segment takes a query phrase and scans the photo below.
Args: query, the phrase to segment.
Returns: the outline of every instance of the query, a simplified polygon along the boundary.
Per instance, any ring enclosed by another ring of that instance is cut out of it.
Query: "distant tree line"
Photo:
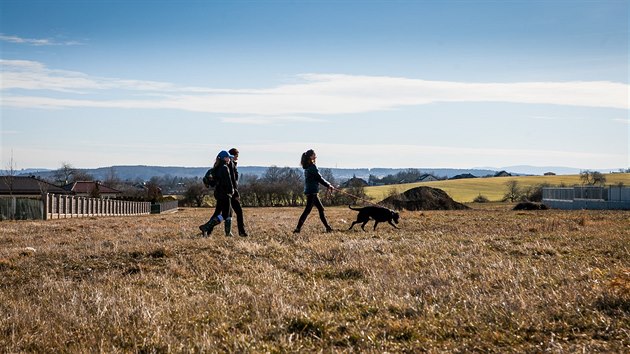
[[[195,178],[172,176],[153,177],[148,181],[137,179],[119,179],[113,168],[101,184],[122,192],[121,199],[160,202],[165,194],[182,196],[180,203],[184,206],[213,206],[212,189],[205,187],[201,181],[201,176]],[[240,176],[239,189],[242,205],[249,207],[292,206],[304,206],[307,197],[303,194],[304,181],[303,170],[296,168],[271,166],[261,177],[246,174]],[[342,192],[327,193],[323,187],[320,197],[324,206],[358,204],[369,199],[365,192],[364,186],[359,179],[353,178]],[[542,188],[549,185],[543,184],[523,189],[516,181],[508,181],[505,186],[504,201],[542,201]],[[94,181],[94,177],[68,163],[63,163],[61,167],[55,171],[47,181],[58,186],[63,186],[78,181]],[[403,171],[380,178],[370,174],[368,185],[385,185],[415,182],[425,174],[418,169],[408,169]],[[601,172],[587,170],[580,173],[580,179],[584,185],[605,185],[606,179]],[[337,187],[338,182],[333,175],[331,169],[319,169],[322,176]],[[476,201],[481,202],[488,198],[480,195]],[[433,176],[437,179],[446,179],[446,177]]]
[[[148,181],[144,181],[140,179],[131,179],[123,180],[118,178],[113,168],[103,181],[97,181],[102,185],[120,191],[121,195],[118,199],[138,201],[145,201],[158,202],[163,200],[163,190],[165,186],[183,185],[191,182],[179,177],[153,177]],[[83,170],[73,167],[71,164],[64,162],[60,168],[56,170],[48,177],[40,178],[54,185],[61,187],[77,182],[88,181],[95,181],[94,177]],[[91,197],[99,197],[99,190],[97,188],[92,191]]]
[[[306,202],[306,197],[303,192],[304,186],[303,170],[295,168],[271,166],[261,177],[253,175],[239,175],[239,192],[242,205],[248,207],[270,207],[303,206]],[[367,199],[363,185],[357,184],[344,189],[344,193],[337,192],[327,193],[323,187],[319,197],[324,205],[341,205],[354,203],[356,198],[349,195],[357,196],[362,199]],[[192,206],[213,205],[212,190],[205,187],[199,179],[187,188],[182,204]],[[337,182],[330,169],[321,169],[320,172],[325,179],[337,187]]]
[[[195,178],[171,176],[153,177],[147,181],[139,179],[120,179],[112,168],[105,179],[97,182],[103,185],[122,192],[119,199],[157,202],[162,201],[165,195],[175,195],[180,196],[180,204],[184,206],[213,206],[214,198],[212,198],[213,190],[204,186],[201,180],[201,176]],[[242,205],[249,207],[285,206],[303,206],[306,202],[306,197],[303,192],[304,184],[303,170],[296,168],[271,166],[261,177],[254,175],[241,175],[239,179],[239,191]],[[324,205],[339,205],[355,203],[356,197],[367,199],[363,185],[359,183],[351,183],[343,192],[327,193],[323,187],[319,197]],[[61,187],[79,181],[95,181],[93,176],[80,169],[74,168],[70,163],[63,163],[61,167],[53,172],[46,180],[51,183]],[[339,186],[330,169],[321,169],[320,172],[325,179],[334,185]]]
[[[261,177],[250,175],[244,175],[239,182],[239,191],[243,205],[263,207],[272,206],[303,206],[306,202],[306,197],[303,192],[304,188],[304,181],[303,170],[295,168],[271,166]],[[354,198],[347,194],[351,194],[364,199],[367,197],[363,186],[359,184],[344,189],[345,193],[336,192],[328,193],[323,187],[319,197],[324,205],[341,205],[354,203]],[[322,177],[337,187],[338,184],[330,169],[320,169]]]

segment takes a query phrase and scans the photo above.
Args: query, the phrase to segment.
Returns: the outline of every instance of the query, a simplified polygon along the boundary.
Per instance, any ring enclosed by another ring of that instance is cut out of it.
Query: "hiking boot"
[[[206,224],[202,225],[200,225],[199,228],[200,229],[202,233],[202,237],[206,238],[209,235],[208,230],[206,226]]]
[[[239,236],[243,237],[247,237],[248,236],[247,232],[243,230],[239,230]]]
[[[234,235],[231,233],[232,219],[230,218],[226,218],[228,219],[225,219],[224,227],[225,231],[225,235],[228,237],[232,237]]]
[[[207,223],[200,226],[199,227],[199,228],[202,232],[202,236],[204,237],[208,237],[212,232],[215,226],[221,223],[222,218],[219,214],[219,216],[215,218],[211,218]]]

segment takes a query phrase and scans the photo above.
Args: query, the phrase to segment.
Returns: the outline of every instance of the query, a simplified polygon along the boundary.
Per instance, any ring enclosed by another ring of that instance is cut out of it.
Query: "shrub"
[[[478,196],[474,198],[473,202],[478,203],[488,203],[489,201],[490,200],[486,197],[480,194]]]

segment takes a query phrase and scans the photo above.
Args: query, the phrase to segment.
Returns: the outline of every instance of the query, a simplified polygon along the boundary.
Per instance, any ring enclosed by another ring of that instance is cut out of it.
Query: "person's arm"
[[[334,189],[334,185],[333,187],[332,184],[323,178],[319,172],[316,166],[312,166],[314,167],[314,173],[318,182],[324,186],[329,189]]]
[[[234,178],[237,182],[239,178],[239,175],[237,167],[237,163],[236,161],[232,161],[233,164]]]

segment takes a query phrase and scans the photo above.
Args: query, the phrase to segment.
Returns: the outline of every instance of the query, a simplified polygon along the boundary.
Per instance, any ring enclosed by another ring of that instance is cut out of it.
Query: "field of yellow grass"
[[[548,184],[552,186],[559,186],[563,185],[567,186],[580,185],[581,181],[579,175],[557,175],[555,176],[523,176],[482,178],[451,180],[393,185],[366,187],[366,194],[370,197],[377,201],[382,200],[391,194],[394,189],[397,193],[401,193],[412,188],[423,186],[437,188],[444,190],[454,200],[461,203],[465,203],[472,202],[477,196],[482,195],[492,201],[500,201],[506,193],[506,183],[512,180],[516,180],[521,188],[534,187],[543,184]],[[615,173],[611,174],[605,174],[607,185],[615,185],[622,183],[626,186],[630,186],[630,173]]]
[[[250,238],[226,237],[218,229],[208,238],[199,238],[197,227],[210,215],[210,209],[183,209],[167,215],[0,222],[0,346],[2,352],[143,352],[474,352],[495,353],[518,352],[630,352],[630,211],[558,211],[516,212],[508,205],[495,203],[464,211],[403,212],[400,231],[382,223],[376,231],[344,231],[357,213],[344,207],[326,209],[335,233],[325,233],[314,212],[299,235],[291,234],[302,208],[245,208]]]

